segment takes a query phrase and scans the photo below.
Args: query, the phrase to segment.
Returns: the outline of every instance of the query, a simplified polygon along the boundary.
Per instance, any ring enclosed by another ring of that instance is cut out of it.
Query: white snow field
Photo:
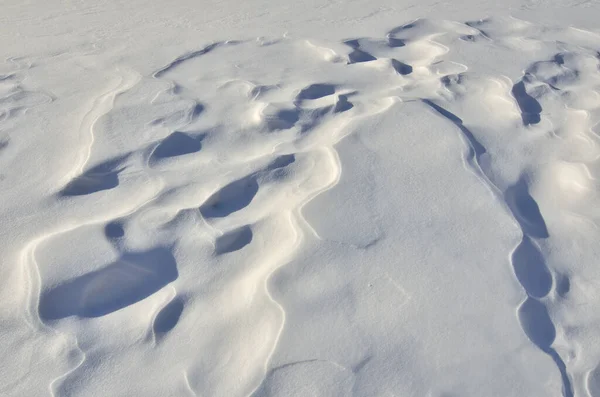
[[[2,0],[0,8],[0,396],[313,397],[600,397],[600,0],[421,1],[411,0],[309,0],[304,2],[251,0]]]

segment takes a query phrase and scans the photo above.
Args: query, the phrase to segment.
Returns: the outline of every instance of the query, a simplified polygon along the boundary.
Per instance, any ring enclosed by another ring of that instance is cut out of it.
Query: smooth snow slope
[[[315,2],[270,4],[265,2],[63,2],[56,1],[2,4],[0,87],[0,350],[0,396],[462,396],[600,396],[600,251],[599,247],[600,141],[600,30],[595,28],[600,9],[597,1],[478,3]]]

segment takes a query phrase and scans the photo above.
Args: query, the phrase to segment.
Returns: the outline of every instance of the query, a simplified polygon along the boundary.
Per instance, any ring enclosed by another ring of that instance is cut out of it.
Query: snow
[[[2,4],[0,84],[0,326],[0,396],[383,396],[529,396],[600,397],[599,195],[600,191],[600,5],[599,1],[417,2],[406,1],[204,2],[199,1],[33,1]]]

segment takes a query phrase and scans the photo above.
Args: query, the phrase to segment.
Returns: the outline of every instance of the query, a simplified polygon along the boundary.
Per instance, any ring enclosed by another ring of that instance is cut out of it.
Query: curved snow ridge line
[[[464,130],[463,133],[462,137],[467,141],[468,146],[470,146],[470,152],[468,156],[466,158],[468,159],[467,164],[468,164],[472,167],[478,167],[482,174],[483,174],[484,180],[484,181],[487,180],[485,174],[481,169],[479,165],[479,161],[477,153],[478,151],[478,147],[475,139],[474,143],[470,138],[469,140],[469,134],[466,134]],[[291,225],[292,230],[300,230],[298,229],[302,227],[302,222],[306,223],[307,230],[310,226],[306,221],[301,215],[301,213],[299,209],[297,209],[298,213],[299,213],[299,217],[295,219],[297,223],[295,226]],[[281,328],[278,333],[273,346],[273,351],[269,354],[269,358],[272,357],[273,352],[277,347],[279,339],[281,335],[281,331],[282,331],[285,324],[285,318],[284,316],[282,323]],[[271,272],[268,276],[264,278],[265,286],[265,288],[267,288],[267,291],[266,291],[270,298],[274,303],[274,304],[279,305],[280,309],[283,310],[283,308],[271,297],[267,287],[268,282],[269,278],[274,272],[277,268]],[[337,152],[331,148],[329,146],[329,141],[328,144],[324,147],[332,151],[332,155],[336,155],[337,157]],[[459,124],[454,123],[460,128],[463,127],[464,129],[464,125],[462,125],[462,121],[461,121],[457,123]],[[325,188],[330,188],[330,187],[335,185],[339,179],[339,174],[338,177],[333,183],[334,184]],[[311,200],[313,196],[309,195],[306,200]],[[285,261],[281,261],[281,266],[285,265]],[[321,194],[319,193],[323,190],[319,190],[319,191],[314,194]],[[187,375],[184,371],[184,376],[187,377]],[[300,204],[299,208],[303,207]],[[178,64],[174,66],[175,68]],[[317,172],[320,168],[316,170]],[[452,121],[452,118],[449,119]],[[339,171],[341,172],[341,168]],[[478,172],[475,173],[478,174]],[[338,162],[339,164],[339,159]],[[189,379],[188,382],[189,384]]]
[[[547,287],[542,295],[534,293],[529,285],[534,282],[527,282],[519,278],[519,271],[515,264],[515,253],[520,252],[527,243],[532,233],[527,224],[519,216],[520,210],[516,205],[517,201],[527,200],[529,206],[537,209],[537,205],[526,189],[515,192],[519,197],[512,199],[510,188],[503,194],[497,185],[492,182],[490,178],[482,168],[479,161],[481,155],[487,152],[485,148],[475,137],[469,129],[464,126],[462,119],[430,100],[421,100],[460,129],[470,149],[467,161],[473,171],[489,190],[505,204],[522,231],[523,239],[511,254],[511,264],[528,298],[518,307],[517,311],[521,327],[529,339],[541,350],[550,356],[556,364],[561,376],[563,387],[563,397],[573,397],[573,389],[567,372],[565,363],[551,345],[555,336],[555,327],[548,314],[546,306],[539,299],[548,294],[552,286],[552,277],[540,258],[542,269],[538,271],[538,276],[547,272],[549,280]],[[538,208],[536,222],[542,224],[545,231],[545,225]],[[547,237],[547,232],[536,235],[542,238]],[[530,256],[535,254],[528,252],[524,254]],[[536,254],[541,258],[541,252]],[[530,244],[534,251],[534,246]]]
[[[299,225],[304,231],[308,231],[316,238],[321,239],[317,232],[312,227],[302,214],[302,209],[312,200],[316,197],[324,192],[333,188],[339,182],[341,175],[341,162],[339,156],[337,152],[332,146],[328,148],[324,148],[324,150],[328,150],[329,154],[334,162],[335,166],[335,171],[334,178],[329,184],[319,191],[315,192],[302,203],[297,209],[297,214]]]
[[[28,323],[33,330],[46,329],[53,329],[45,324],[37,313],[40,301],[41,291],[41,276],[35,255],[35,253],[39,245],[59,235],[70,232],[85,226],[104,224],[111,221],[116,218],[120,218],[133,213],[155,198],[155,194],[152,197],[146,200],[141,204],[136,205],[132,208],[127,208],[122,212],[98,217],[90,219],[86,222],[76,223],[62,228],[56,229],[29,241],[21,251],[21,262],[26,279],[29,283],[29,287],[26,292],[27,296],[25,310],[28,315]]]
[[[94,127],[98,120],[104,115],[109,113],[114,106],[114,102],[117,97],[131,88],[141,80],[141,75],[132,71],[126,70],[119,77],[119,81],[109,90],[95,99],[90,109],[82,119],[79,130],[89,135],[88,141],[83,151],[78,165],[74,167],[71,173],[65,176],[65,180],[70,180],[82,174],[91,156],[95,138],[94,131]],[[121,70],[117,67],[117,71]]]
[[[67,340],[71,340],[70,345],[73,351],[77,353],[80,358],[75,366],[63,374],[52,380],[48,387],[52,396],[55,396],[55,392],[56,386],[83,365],[86,358],[86,354],[79,346],[78,341],[76,336],[63,333],[51,326],[46,324],[40,317],[39,312],[39,308],[42,289],[42,283],[41,276],[35,255],[37,248],[46,241],[50,240],[56,236],[72,231],[84,226],[99,224],[103,224],[115,218],[122,217],[134,212],[148,202],[152,201],[153,197],[132,209],[126,209],[124,213],[112,214],[109,216],[95,218],[83,223],[73,224],[65,228],[52,231],[29,241],[21,251],[20,260],[24,277],[27,285],[25,289],[26,293],[25,321],[33,331],[41,331],[52,334],[59,335]]]
[[[329,185],[318,191],[313,193],[311,197],[307,197],[305,201],[297,207],[297,219],[300,223],[304,232],[309,231],[316,237],[320,238],[316,232],[308,223],[302,215],[301,211],[302,207],[316,196],[324,191],[330,189],[338,183],[341,173],[341,165],[337,153],[333,148],[336,142],[342,139],[346,135],[342,134],[339,138],[326,147],[335,161],[337,171],[334,179]],[[400,97],[390,97],[388,100],[389,104],[376,111],[366,116],[371,116],[385,111],[397,101],[401,101]],[[270,360],[274,351],[276,350],[279,338],[285,324],[285,317],[279,333],[274,343],[273,349],[265,364],[265,368],[268,368],[268,363]],[[477,155],[477,160],[481,151],[476,142],[471,136],[471,139],[467,139],[469,145]],[[258,392],[268,377],[269,371],[259,386],[249,395],[253,395]],[[282,315],[285,316],[285,311],[278,302],[277,302],[271,298],[282,312]],[[448,48],[444,46],[439,45],[439,47],[444,49],[444,53],[448,52]],[[478,173],[485,179],[485,174],[482,172]],[[335,51],[329,49],[330,53],[335,54]],[[340,59],[334,56],[333,60],[336,61]],[[428,42],[433,45],[435,43],[430,42]],[[465,135],[469,136],[470,132]],[[272,274],[276,271],[274,270],[271,274]]]
[[[41,276],[35,258],[35,250],[38,245],[54,234],[50,234],[38,238],[28,243],[21,253],[21,262],[24,264],[23,271],[25,279],[28,280],[27,296],[25,312],[26,313],[25,320],[32,330],[59,335],[72,340],[71,347],[80,357],[79,362],[72,368],[63,374],[52,380],[48,387],[51,396],[55,397],[55,385],[82,365],[86,357],[85,352],[80,348],[76,337],[64,334],[53,328],[45,324],[38,315],[33,315],[37,310],[41,293]]]
[[[282,321],[280,327],[273,342],[273,346],[264,364],[264,372],[263,379],[247,397],[252,397],[261,389],[269,374],[274,370],[269,370],[269,364],[271,359],[277,348],[278,343],[285,326],[286,312],[282,305],[274,299],[268,288],[269,281],[278,269],[283,266],[291,260],[296,250],[300,247],[303,240],[304,234],[308,230],[316,234],[310,226],[302,214],[301,209],[316,196],[330,189],[338,183],[341,173],[341,164],[336,151],[331,147],[323,147],[319,149],[326,151],[332,163],[332,178],[329,184],[307,196],[303,202],[298,205],[296,209],[292,210],[289,215],[290,226],[294,232],[296,237],[294,245],[289,252],[289,259],[273,269],[265,278],[264,283],[264,288],[267,295],[271,302],[281,311]]]
[[[564,176],[564,166],[543,165],[542,173],[554,174],[559,171],[559,180],[550,182],[560,185],[568,180],[570,184],[577,184],[583,180],[583,184],[576,187],[576,191],[591,189],[585,182],[586,178],[590,180],[594,179],[586,165],[598,159],[598,143],[591,126],[596,122],[591,116],[599,109],[598,90],[600,81],[598,55],[595,49],[584,48],[573,51],[567,45],[558,48],[554,55],[547,59],[531,63],[523,72],[523,77],[515,83],[511,92],[521,112],[523,126],[533,131],[544,128],[543,124],[548,124],[553,139],[557,139],[568,148],[574,139],[584,141],[587,147],[584,152],[577,146],[576,155],[569,153],[568,159],[560,158],[561,163],[581,164],[584,174],[568,172]],[[555,360],[563,381],[563,395],[569,397],[578,392],[586,380],[581,378],[575,362],[570,375],[565,363],[553,345],[556,340],[558,326],[549,313],[549,305],[556,302],[546,298],[553,289],[559,296],[562,282],[560,275],[553,274],[546,264],[536,240],[542,240],[550,237],[544,220],[536,203],[528,192],[527,180],[520,181],[510,188],[516,192],[511,202],[511,208],[522,228],[524,237],[511,256],[512,264],[518,279],[528,296],[519,306],[518,313],[524,331],[531,341]],[[559,209],[587,223],[593,223],[593,214],[589,219],[568,209]],[[566,282],[570,284],[569,277],[564,275]],[[528,274],[522,270],[527,264]],[[598,44],[598,37],[593,38]]]
[[[268,285],[271,279],[278,269],[284,266],[292,260],[297,250],[302,244],[306,232],[314,232],[302,214],[302,208],[313,199],[320,194],[330,189],[338,183],[341,172],[341,164],[335,150],[332,146],[321,146],[308,152],[323,151],[328,158],[332,168],[330,174],[330,182],[321,188],[312,192],[308,192],[303,201],[293,209],[287,213],[288,220],[295,237],[293,245],[289,249],[285,259],[280,260],[279,264],[274,266],[272,270],[264,277],[263,288],[268,298],[271,302],[281,313],[281,323],[276,335],[272,343],[272,347],[263,365],[263,378],[251,392],[246,397],[252,397],[259,391],[268,377],[268,374],[273,371],[268,369],[270,361],[277,348],[280,338],[285,326],[286,314],[285,310],[281,304],[274,298],[269,290]]]
[[[158,307],[151,319],[150,323],[151,325],[149,329],[149,336],[154,346],[157,346],[159,342],[159,337],[158,333],[156,329],[157,323],[162,313],[165,313],[165,310],[168,310],[169,306],[176,302],[178,297],[176,288],[171,284],[167,284],[166,288],[165,288],[168,292],[168,294],[163,305]]]
[[[315,191],[305,191],[300,194],[305,197],[299,204],[295,204],[295,208],[290,211],[290,228],[297,237],[293,247],[288,250],[288,259],[278,259],[279,263],[275,265],[263,279],[266,296],[280,312],[282,317],[281,323],[265,361],[263,370],[265,374],[267,373],[268,365],[274,352],[276,351],[280,337],[285,325],[285,310],[273,297],[268,289],[268,283],[275,271],[289,262],[302,241],[305,230],[312,230],[302,215],[301,208],[318,194],[334,186],[339,180],[341,172],[341,167],[337,153],[332,146],[346,135],[344,134],[335,135],[346,127],[347,123],[342,123],[335,126],[335,133],[327,133],[324,138],[327,142],[323,146],[319,145],[315,148],[309,146],[309,150],[303,151],[303,153],[309,153],[324,152],[325,157],[329,158],[328,163],[332,163],[332,169],[329,183]],[[181,57],[165,68],[153,75],[159,79],[165,73],[189,59],[203,55],[211,51],[215,47],[209,47],[208,49],[195,52]],[[373,114],[385,111],[397,100],[392,97],[387,105],[377,109]],[[204,203],[201,207],[210,214],[208,207]],[[241,221],[240,216],[237,215],[236,221]],[[251,395],[255,393],[257,389],[251,391]],[[296,155],[301,152],[296,152],[291,155]],[[256,386],[260,387],[262,381]],[[217,193],[222,189],[218,189],[215,193]],[[212,228],[213,232],[218,230]],[[225,217],[230,216],[227,213]]]
[[[272,347],[265,360],[263,367],[264,374],[263,379],[246,397],[252,397],[260,388],[266,378],[266,374],[268,373],[269,364],[272,357],[276,350],[285,325],[286,317],[286,312],[282,305],[275,299],[273,297],[269,290],[268,285],[269,281],[276,271],[290,261],[294,253],[300,246],[303,239],[303,236],[292,211],[288,214],[289,218],[290,226],[295,233],[295,241],[288,254],[288,259],[280,262],[279,266],[274,267],[270,273],[265,276],[263,287],[266,295],[273,305],[280,311],[281,319],[281,324],[272,343]]]
[[[231,40],[232,41],[223,41],[215,42],[204,47],[198,50],[192,51],[184,54],[178,57],[153,73],[152,77],[159,79],[165,74],[171,71],[184,62],[201,56],[207,54],[215,49],[220,46],[227,45],[232,45],[237,44],[240,42]]]
[[[273,269],[271,273],[265,278],[265,290],[267,295],[274,305],[281,311],[282,317],[282,323],[277,335],[273,343],[273,347],[269,355],[264,364],[264,375],[263,379],[247,397],[251,397],[260,391],[268,377],[273,371],[273,369],[269,370],[269,363],[273,355],[277,348],[278,342],[285,326],[285,310],[280,303],[275,300],[269,291],[268,286],[269,281],[276,271],[287,263],[293,256],[297,248],[301,245],[306,233],[309,232],[315,237],[320,239],[317,233],[306,220],[302,213],[302,208],[316,197],[324,192],[333,188],[340,180],[342,169],[338,153],[334,148],[335,144],[340,141],[350,133],[348,132],[332,137],[331,143],[312,150],[310,152],[323,151],[329,159],[332,167],[331,172],[331,179],[329,183],[321,188],[308,194],[302,202],[298,204],[294,210],[290,213],[290,224],[297,237],[294,248],[290,250],[289,259]],[[377,111],[367,115],[357,117],[368,117],[386,111],[396,102],[396,98],[390,98],[390,103]],[[336,129],[337,132],[343,131],[351,121],[339,125]]]
[[[269,281],[276,271],[290,261],[298,247],[301,245],[306,233],[311,233],[316,239],[321,239],[302,214],[302,208],[319,195],[335,187],[339,182],[342,171],[341,161],[334,145],[350,134],[350,131],[337,136],[332,139],[331,145],[322,146],[311,151],[324,151],[329,158],[332,166],[331,175],[331,180],[328,184],[317,190],[307,195],[303,201],[290,213],[290,224],[297,237],[294,248],[290,250],[289,260],[283,262],[272,271],[265,279],[265,290],[272,303],[278,307],[282,315],[282,323],[278,333],[274,341],[272,349],[264,365],[264,375],[263,379],[251,393],[246,397],[253,397],[261,390],[268,378],[277,368],[269,370],[269,363],[277,348],[278,343],[285,326],[285,318],[286,314],[285,310],[281,304],[275,300],[269,291],[268,286]],[[390,97],[387,106],[383,106],[377,111],[361,116],[356,117],[359,118],[369,117],[386,111],[400,99]],[[346,130],[351,121],[349,121],[338,127],[338,131]],[[316,361],[325,361],[323,360],[313,360]],[[293,365],[293,363],[284,365]]]
[[[470,166],[472,172],[479,178],[494,196],[501,197],[501,192],[497,185],[491,181],[489,177],[483,169],[480,162],[481,156],[487,153],[486,148],[479,142],[471,131],[463,124],[463,120],[461,119],[453,113],[438,105],[429,99],[422,99],[421,101],[452,123],[462,132],[461,136],[469,148],[469,152],[465,159],[466,164]]]
[[[191,394],[194,397],[198,397],[199,395],[195,392],[190,383],[188,374],[186,370],[183,370],[183,373],[184,383],[187,389]]]
[[[287,249],[286,258],[278,258],[278,262],[269,267],[269,271],[265,276],[261,275],[261,280],[266,296],[281,314],[281,320],[274,338],[270,343],[269,351],[263,365],[263,377],[267,371],[270,360],[277,348],[279,339],[285,325],[285,310],[272,296],[268,288],[268,283],[275,271],[289,262],[302,242],[303,231],[300,225],[304,221],[300,209],[305,203],[311,200],[314,196],[336,184],[339,179],[339,162],[332,147],[327,143],[323,146],[318,145],[315,149],[314,145],[301,152],[307,154],[321,152],[320,157],[324,156],[330,161],[319,161],[321,171],[323,164],[331,164],[331,171],[328,183],[314,192],[311,188],[299,193],[303,200],[294,206],[287,215],[291,230],[295,236],[293,245]],[[154,77],[159,78],[180,64],[185,61],[205,54],[212,50],[215,46],[210,46],[205,49],[180,57],[166,67],[155,73]],[[244,208],[247,204],[239,208],[232,208],[224,213],[211,213],[211,200],[209,196],[209,202],[200,205],[200,212],[209,217],[226,218],[232,213]],[[254,183],[256,172],[231,183],[237,184],[250,178]],[[233,217],[234,224],[244,221],[239,213]],[[274,216],[273,208],[267,213],[260,216]],[[218,195],[225,188],[221,187],[213,193]],[[256,390],[262,384],[261,380],[250,395],[254,394]],[[344,127],[344,123],[336,126],[336,131]],[[208,222],[209,228],[214,232],[218,231]],[[300,151],[286,155],[298,155]],[[195,392],[190,384],[190,389]],[[324,138],[327,140],[328,133]]]
[[[342,167],[338,152],[335,149],[335,145],[351,134],[351,124],[365,118],[372,117],[387,111],[396,103],[403,102],[401,98],[396,96],[384,97],[383,104],[378,103],[376,108],[369,111],[364,114],[356,115],[337,128],[337,132],[340,133],[333,138],[330,146],[324,146],[320,149],[327,150],[329,155],[335,165],[335,179],[328,185],[322,189],[316,192],[312,195],[298,207],[299,219],[304,230],[309,232],[317,239],[322,240],[322,238],[304,217],[301,210],[312,200],[319,195],[333,188],[339,183],[342,172]]]
[[[79,345],[76,337],[74,337],[75,349],[81,356],[79,362],[70,370],[52,380],[48,387],[51,395],[51,397],[56,397],[57,395],[56,387],[65,379],[70,375],[76,372],[83,364],[86,360],[87,356],[85,352],[81,349]]]

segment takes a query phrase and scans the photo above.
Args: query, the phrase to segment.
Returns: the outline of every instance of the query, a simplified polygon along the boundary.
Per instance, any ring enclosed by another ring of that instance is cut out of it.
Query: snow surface
[[[0,12],[0,221],[0,396],[253,396],[600,397],[600,37],[598,0],[420,1],[311,0],[303,2],[231,1],[5,0]]]

